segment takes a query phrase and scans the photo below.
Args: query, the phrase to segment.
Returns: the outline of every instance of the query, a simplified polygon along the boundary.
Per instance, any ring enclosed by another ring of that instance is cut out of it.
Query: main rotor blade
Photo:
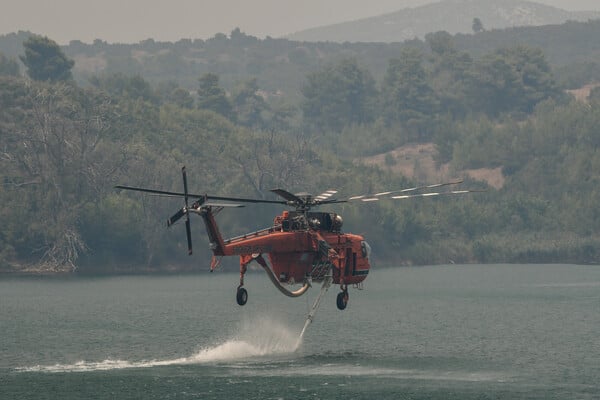
[[[328,190],[315,197],[314,199],[319,201],[322,202],[326,200],[327,200],[338,192],[339,191],[331,189],[329,190]]]
[[[204,207],[222,207],[237,208],[241,208],[246,206],[242,204],[230,203],[222,203],[212,202],[208,202],[201,205]]]
[[[289,201],[290,202],[294,202],[300,204],[305,203],[302,199],[295,195],[283,189],[271,189],[270,191]]]
[[[328,200],[318,201],[317,205],[319,206],[329,204],[333,204],[346,203],[350,201],[347,199],[330,199]]]
[[[400,200],[421,197],[431,197],[447,195],[456,195],[469,193],[480,192],[487,192],[484,190],[462,190],[458,191],[436,192],[408,195],[404,195],[390,196],[389,199]],[[381,200],[381,197],[370,197],[368,198],[360,199],[361,201],[366,202],[378,201]]]
[[[184,193],[159,190],[144,188],[128,186],[120,185],[116,185],[115,188],[120,189],[126,190],[143,192],[148,193],[162,195],[166,196],[181,197],[185,197]],[[194,197],[196,196],[191,196]]]
[[[423,190],[426,189],[431,189],[446,186],[459,184],[463,182],[463,180],[456,180],[458,181],[453,181],[449,182],[433,184],[429,185],[421,186],[410,188],[403,189],[395,191],[383,192],[375,194],[375,196],[382,196],[391,194],[396,193],[405,193],[413,191]]]
[[[278,200],[274,200],[252,199],[247,198],[227,197],[217,196],[207,195],[207,199],[211,200],[228,201],[238,202],[255,203],[278,204],[286,205],[287,202]],[[205,196],[192,195],[190,194],[191,197],[203,197]]]
[[[279,200],[270,200],[256,199],[233,197],[229,197],[206,195],[194,194],[190,193],[187,197],[200,199],[205,198],[209,200],[226,201],[253,203],[282,204],[286,206],[287,202]],[[161,195],[175,197],[185,197],[185,193],[152,189],[122,185],[118,185],[114,188],[120,189]]]
[[[429,185],[419,186],[397,190],[376,193],[374,194],[365,194],[351,197],[347,200],[356,200],[371,199],[370,201],[374,201],[372,199],[383,196],[388,196],[392,194],[400,193],[404,193],[421,190],[430,189],[446,186],[459,184],[463,182],[463,180],[454,181],[434,184]]]

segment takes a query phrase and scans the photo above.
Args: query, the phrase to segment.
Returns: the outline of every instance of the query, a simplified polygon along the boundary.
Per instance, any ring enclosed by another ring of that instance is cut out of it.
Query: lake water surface
[[[0,283],[0,399],[381,399],[600,399],[600,266],[547,265],[454,265],[450,266],[372,269],[363,291],[351,290],[349,308],[339,312],[334,304],[338,288],[332,287],[298,348],[298,339],[309,307],[318,292],[318,286],[299,299],[285,298],[271,285],[263,271],[247,274],[248,304],[240,308],[234,300],[238,274],[222,273],[175,276],[144,276],[87,278],[1,278]]]

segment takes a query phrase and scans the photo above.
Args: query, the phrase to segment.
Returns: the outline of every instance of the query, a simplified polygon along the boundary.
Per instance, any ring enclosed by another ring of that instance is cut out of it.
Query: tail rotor
[[[191,255],[192,251],[191,226],[189,214],[189,204],[188,200],[189,196],[186,169],[184,165],[182,168],[182,173],[184,189],[184,207],[176,212],[176,213],[167,220],[167,226],[171,226],[185,215],[186,219],[185,222],[187,239],[188,249],[188,254]]]

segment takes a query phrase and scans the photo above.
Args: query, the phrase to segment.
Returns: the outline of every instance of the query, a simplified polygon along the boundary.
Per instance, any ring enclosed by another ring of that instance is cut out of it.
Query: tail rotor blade
[[[188,247],[188,254],[191,255],[192,253],[191,225],[189,216],[188,193],[187,175],[185,165],[182,168],[182,173],[184,188],[184,196],[185,206],[184,211],[186,218],[186,223],[185,221],[186,228],[186,232]],[[176,213],[175,216],[176,216],[180,213]]]
[[[183,208],[178,211],[172,216],[167,220],[167,226],[169,227],[175,223],[186,214],[186,210]]]
[[[185,202],[186,212],[189,216],[189,213],[187,213],[188,205],[188,191],[187,178],[186,169],[184,165],[182,168],[182,172],[184,188],[184,196]]]
[[[186,233],[188,249],[188,254],[191,255],[192,253],[191,225],[190,217],[189,204],[188,200],[189,198],[186,169],[184,165],[182,168],[182,174],[184,189],[183,195],[185,204],[184,207],[179,210],[174,214],[167,220],[167,226],[171,226],[184,216],[186,217],[185,220]],[[193,207],[197,207],[194,203]]]
[[[192,253],[192,247],[191,230],[189,217],[188,215],[188,219],[187,219],[185,224],[186,226],[186,231],[188,247],[188,254],[191,255]]]

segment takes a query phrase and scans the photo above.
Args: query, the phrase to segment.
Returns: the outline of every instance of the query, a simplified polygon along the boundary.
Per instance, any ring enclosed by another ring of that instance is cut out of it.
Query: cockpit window
[[[370,260],[371,252],[371,248],[369,244],[365,241],[362,241],[361,244],[361,248],[362,256],[367,259]]]

